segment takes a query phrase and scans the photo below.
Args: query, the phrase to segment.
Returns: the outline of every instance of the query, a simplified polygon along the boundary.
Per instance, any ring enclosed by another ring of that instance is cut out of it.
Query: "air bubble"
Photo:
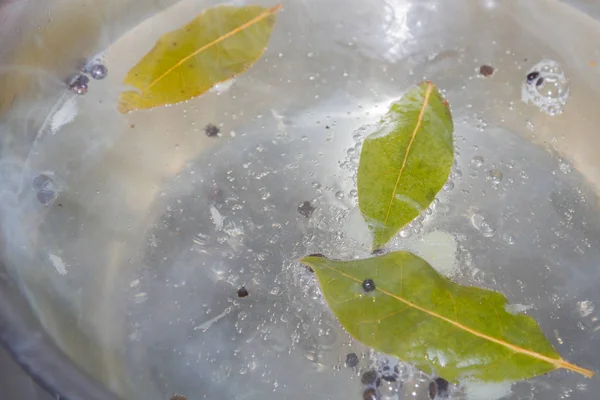
[[[452,190],[454,187],[455,186],[453,181],[451,180],[449,180],[443,185],[442,190],[447,192]]]
[[[404,238],[408,238],[412,235],[412,231],[410,227],[408,228],[402,229],[399,233],[400,237]]]
[[[369,371],[364,372],[361,377],[361,383],[364,385],[368,385],[379,386],[380,384],[380,380],[376,371],[372,370],[367,370]]]
[[[422,222],[418,220],[414,220],[410,225],[412,229],[412,234],[413,232],[416,236],[417,235],[421,234],[423,226]]]
[[[479,131],[482,132],[486,129],[488,125],[486,121],[481,116],[477,116],[476,118],[477,122],[476,126]]]
[[[526,122],[526,125],[527,129],[533,132],[535,130],[535,126],[533,122],[532,121],[528,119]]]
[[[71,91],[79,95],[83,95],[87,93],[88,89],[89,78],[87,76],[83,75],[79,75],[70,83],[69,87]]]
[[[486,179],[497,185],[498,184],[502,181],[503,177],[503,175],[501,171],[497,169],[492,169],[487,172]]]
[[[141,292],[134,295],[134,301],[136,304],[140,304],[146,301],[148,296],[146,292]]]
[[[402,386],[402,383],[398,381],[387,381],[383,376],[384,381],[379,389],[379,394],[382,399],[397,399]]]
[[[46,191],[42,190],[42,191],[37,192],[36,197],[40,203],[44,205],[48,205],[52,202],[54,201],[55,197],[56,197],[54,192],[52,191]]]
[[[562,113],[570,92],[569,84],[559,63],[551,60],[543,60],[531,68],[523,82],[522,87],[522,100],[526,103],[531,103],[537,106],[541,110],[546,113],[553,116]]]
[[[581,301],[577,303],[579,313],[580,313],[581,317],[586,317],[590,315],[594,312],[595,307],[593,303],[588,300],[584,300],[586,301]]]
[[[39,174],[41,175],[38,175],[33,179],[32,184],[33,188],[38,191],[41,190],[52,190],[54,185],[53,186],[53,182],[51,178],[44,174]]]
[[[483,164],[484,162],[484,158],[481,156],[476,156],[472,158],[471,162],[471,166],[476,169],[480,168]]]
[[[36,191],[36,197],[41,204],[45,205],[49,205],[56,197],[55,191],[55,187],[54,183],[50,177],[44,174],[40,174],[33,179],[32,184],[33,189]]]
[[[353,198],[357,198],[358,197],[358,193],[357,190],[354,189],[349,192],[349,197]]]
[[[368,388],[370,389],[366,389],[363,393],[363,400],[378,400],[379,398],[378,393],[377,395],[377,390],[373,388]]]
[[[271,194],[272,193],[268,192],[266,187],[262,187],[258,190],[259,192],[262,200],[266,200],[270,198]]]
[[[485,219],[482,215],[478,214],[473,214],[471,217],[471,222],[472,226],[476,229],[485,237],[493,237],[496,231]]]
[[[104,65],[100,64],[93,64],[89,69],[89,73],[92,78],[98,80],[104,79],[106,77],[108,72],[106,67]]]
[[[511,234],[507,234],[509,233],[505,234],[504,233],[503,237],[507,244],[511,244],[509,245],[515,244],[516,241],[514,236]]]
[[[343,191],[339,191],[335,193],[335,197],[340,200],[342,200],[345,196],[345,195]]]
[[[274,286],[270,291],[269,293],[272,295],[277,296],[279,296],[282,292],[281,288],[277,286]]]

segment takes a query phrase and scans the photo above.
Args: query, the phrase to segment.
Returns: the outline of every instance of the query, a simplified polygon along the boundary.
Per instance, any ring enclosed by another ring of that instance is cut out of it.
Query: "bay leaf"
[[[364,140],[360,157],[357,180],[359,207],[374,236],[374,249],[382,247],[403,227],[427,209],[447,180],[454,160],[453,135],[453,121],[448,105],[432,82],[424,82],[409,90],[398,102],[392,104],[387,114],[382,120],[375,131]]]
[[[435,373],[448,381],[455,382],[463,378],[489,382],[513,381],[528,378],[562,368],[590,377],[595,373],[563,360],[545,336],[534,319],[522,314],[512,314],[506,311],[507,299],[498,292],[456,284],[438,274],[425,260],[408,252],[399,251],[368,259],[348,261],[334,261],[321,256],[309,256],[300,260],[315,272],[326,301],[344,328],[359,341],[381,352],[393,355],[406,362],[412,363],[427,373]]]
[[[142,58],[126,75],[124,83],[135,87],[138,91],[125,91],[119,95],[118,110],[123,113],[138,109],[148,108],[185,101],[206,92],[216,84],[227,80],[247,70],[263,53],[270,37],[280,5],[270,8],[255,6],[239,7],[223,5],[208,9],[186,25],[160,37],[153,49]]]

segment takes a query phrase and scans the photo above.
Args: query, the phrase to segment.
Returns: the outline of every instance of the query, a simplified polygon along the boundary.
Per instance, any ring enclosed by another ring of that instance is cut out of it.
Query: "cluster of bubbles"
[[[398,361],[397,359],[382,355],[374,355],[374,362],[359,370],[362,387],[362,400],[400,400],[411,397],[418,398],[425,396],[433,400],[446,400],[450,398],[451,394],[456,393],[460,388],[454,386],[442,378],[430,376],[410,365]],[[352,353],[347,356],[346,365],[350,366],[348,360],[353,361]],[[358,358],[356,358],[357,363],[352,367],[357,369]]]
[[[522,85],[522,100],[526,103],[532,103],[547,114],[554,116],[562,113],[570,92],[569,82],[566,78],[562,68],[559,63],[551,60],[542,60],[528,71],[526,78]]]
[[[485,179],[490,182],[496,187],[500,184],[504,177],[504,175],[501,170],[493,166],[486,170]],[[477,170],[481,169],[484,164],[484,157],[480,155],[477,155],[472,158],[470,162],[470,166],[473,170],[477,171]],[[470,176],[475,177],[476,175],[476,171]]]
[[[351,171],[355,176],[358,167],[362,145],[363,141],[370,131],[368,126],[363,126],[354,133],[352,137],[354,144],[346,150],[346,155],[344,159],[340,164],[340,168]]]

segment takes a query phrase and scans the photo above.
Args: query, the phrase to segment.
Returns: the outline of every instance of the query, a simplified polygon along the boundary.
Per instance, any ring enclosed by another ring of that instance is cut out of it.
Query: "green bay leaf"
[[[206,92],[216,84],[230,79],[248,69],[262,54],[269,40],[280,5],[270,8],[255,6],[237,7],[223,5],[208,9],[186,25],[160,37],[153,49],[140,60],[126,75],[124,83],[135,87],[137,91],[125,91],[119,95],[118,110],[123,113],[138,109],[148,108],[185,101]]]
[[[547,339],[534,319],[522,314],[510,314],[505,308],[508,304],[507,299],[498,292],[456,284],[438,274],[425,260],[408,252],[400,251],[368,259],[348,261],[335,261],[319,256],[307,256],[300,261],[311,267],[316,274],[326,301],[344,328],[358,340],[379,351],[396,356],[403,361],[412,363],[425,372],[434,372],[448,381],[455,382],[462,378],[491,382],[512,381],[533,377],[562,367],[591,378],[595,372],[574,365],[562,359]],[[368,292],[363,289],[363,282],[368,279],[373,281],[375,289]]]
[[[424,82],[410,90],[397,102],[392,104],[389,111],[380,123],[376,131],[365,139],[361,152],[357,180],[359,207],[374,234],[374,249],[382,247],[404,226],[424,211],[428,207],[449,177],[454,158],[453,141],[453,122],[447,103],[432,82]]]

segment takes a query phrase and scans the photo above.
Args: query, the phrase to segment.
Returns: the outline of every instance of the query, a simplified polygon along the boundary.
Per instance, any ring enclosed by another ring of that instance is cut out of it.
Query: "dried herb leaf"
[[[446,380],[455,382],[463,377],[487,382],[516,380],[533,377],[562,367],[591,378],[594,372],[569,363],[562,359],[544,335],[534,319],[523,314],[514,315],[506,311],[507,299],[500,293],[468,286],[460,286],[439,275],[426,261],[408,252],[394,252],[381,256],[362,260],[344,261],[333,261],[323,257],[308,256],[301,260],[315,271],[326,300],[344,328],[357,339],[381,352],[394,355],[429,373],[435,372]],[[367,293],[362,286],[371,279],[376,289]]]
[[[432,82],[424,82],[410,90],[396,103],[392,104],[388,113],[381,122],[377,130],[366,139],[363,145],[358,170],[358,187],[359,207],[373,231],[375,249],[382,247],[404,226],[424,211],[428,207],[449,177],[454,157],[453,142],[453,121],[447,104]]]
[[[118,108],[121,113],[184,101],[202,94],[218,83],[229,79],[247,70],[262,54],[269,40],[276,18],[275,14],[282,7],[279,5],[271,8],[255,6],[236,7],[232,6],[218,6],[207,10],[186,25],[162,36],[151,51],[135,66],[131,69],[125,78],[124,83],[135,87],[140,91],[127,91],[120,94]]]

